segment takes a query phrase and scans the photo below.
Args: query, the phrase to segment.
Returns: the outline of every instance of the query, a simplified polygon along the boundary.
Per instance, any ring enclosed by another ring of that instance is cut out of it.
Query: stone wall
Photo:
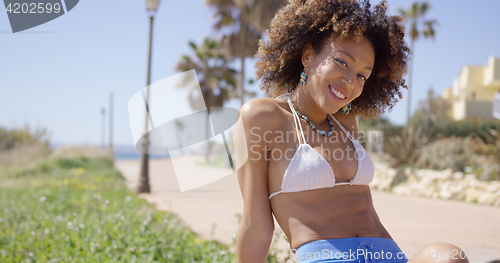
[[[406,178],[407,181],[394,185],[393,181],[401,179],[396,177],[397,171],[385,163],[381,163],[375,162],[375,177],[370,185],[371,189],[386,191],[390,191],[397,195],[401,195],[433,198],[437,199],[456,200],[489,205],[500,207],[500,181],[492,181],[488,182],[479,180],[475,174],[465,174],[461,172],[453,172],[451,168],[440,171],[425,169],[416,169],[406,168],[401,176]],[[395,186],[391,188],[391,183]]]

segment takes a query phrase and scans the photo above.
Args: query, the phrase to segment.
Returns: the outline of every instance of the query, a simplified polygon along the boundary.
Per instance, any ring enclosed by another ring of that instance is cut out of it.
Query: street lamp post
[[[105,108],[102,108],[101,111],[101,148],[104,149],[105,149]]]
[[[149,156],[146,152],[149,147],[149,141],[147,133],[148,121],[149,106],[147,104],[146,107],[145,130],[144,142],[143,147],[143,151],[141,155],[141,167],[139,184],[137,190],[140,193],[150,193],[149,174]],[[149,85],[150,85],[151,69],[152,40],[153,25],[154,15],[157,9],[159,4],[159,0],[146,0],[146,8],[149,14],[150,18],[150,24],[149,47],[149,58],[148,62],[147,83],[146,102],[149,103],[150,92]]]
[[[110,154],[113,161],[114,163],[114,159],[113,140],[113,93],[110,94],[109,111],[109,144],[108,149]]]

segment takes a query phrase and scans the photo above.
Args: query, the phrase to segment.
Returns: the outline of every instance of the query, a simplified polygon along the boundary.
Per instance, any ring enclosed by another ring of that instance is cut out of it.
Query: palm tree
[[[409,75],[408,92],[407,124],[410,120],[411,104],[411,99],[413,62],[414,46],[415,41],[422,35],[426,38],[430,38],[434,39],[435,35],[434,25],[438,23],[436,20],[424,20],[424,17],[431,6],[426,2],[421,3],[415,2],[410,9],[399,9],[400,14],[409,25],[409,29],[407,31],[411,39],[411,49],[412,55],[410,63]],[[419,27],[422,23],[425,28],[421,31]]]
[[[176,131],[177,139],[179,143],[179,148],[181,155],[182,153],[182,149],[183,147],[181,143],[182,143],[182,140],[180,138],[180,134],[183,132],[184,128],[184,124],[183,122],[176,119],[175,121]]]
[[[209,125],[210,107],[222,107],[224,103],[235,96],[236,84],[236,78],[237,72],[228,66],[228,61],[223,53],[220,43],[216,40],[205,38],[202,44],[198,46],[193,42],[188,42],[194,54],[194,58],[184,54],[176,66],[176,70],[181,71],[196,70],[196,74],[199,81],[201,92],[202,94],[197,94],[199,90],[191,85],[188,98],[191,107],[195,110],[199,110],[200,95],[201,95],[205,103],[207,110],[207,123],[206,127],[209,134]],[[211,144],[207,141],[207,145],[206,160],[208,161]],[[186,80],[187,83],[193,80]]]
[[[242,105],[244,102],[244,95],[255,96],[255,92],[248,92],[244,90],[245,75],[244,62],[247,57],[253,57],[256,53],[258,49],[258,42],[269,25],[277,10],[288,2],[285,0],[206,0],[206,4],[215,9],[215,20],[214,28],[223,34],[222,42],[224,50],[229,57],[240,59],[241,65],[241,70],[239,78],[239,98]]]

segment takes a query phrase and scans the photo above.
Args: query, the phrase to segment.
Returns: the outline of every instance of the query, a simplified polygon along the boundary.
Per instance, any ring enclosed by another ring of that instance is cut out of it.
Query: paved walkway
[[[476,258],[479,248],[484,254],[486,249],[491,253],[495,248],[500,255],[500,208],[489,207],[461,202],[429,199],[394,195],[386,192],[372,191],[374,205],[381,221],[394,239],[405,253],[415,253],[427,244],[437,242],[446,242],[454,244],[467,251],[471,262],[487,262],[492,260]],[[180,216],[190,228],[204,238],[209,239],[215,239],[227,244],[231,244],[238,228],[238,220],[237,215],[242,213],[243,203],[235,173],[211,184],[196,189],[181,193],[174,175],[172,163],[169,159],[150,160],[150,174],[151,194],[140,194],[143,198],[156,205],[158,209],[170,211]],[[138,181],[139,169],[139,160],[134,160],[115,161],[115,166],[119,169],[127,180],[129,187],[134,188]],[[183,167],[189,167],[193,173],[205,174],[215,172],[221,172],[220,168],[214,168],[196,164],[203,161],[202,157],[182,157]],[[283,249],[287,254],[289,248],[287,243],[282,237],[277,244],[278,249]],[[230,168],[223,172],[231,173]],[[471,257],[472,248],[475,254]]]

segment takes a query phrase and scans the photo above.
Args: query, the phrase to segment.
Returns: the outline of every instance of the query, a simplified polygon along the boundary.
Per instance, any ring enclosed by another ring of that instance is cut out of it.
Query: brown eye
[[[346,62],[340,59],[335,59],[337,63],[346,68],[348,68],[348,66]]]

